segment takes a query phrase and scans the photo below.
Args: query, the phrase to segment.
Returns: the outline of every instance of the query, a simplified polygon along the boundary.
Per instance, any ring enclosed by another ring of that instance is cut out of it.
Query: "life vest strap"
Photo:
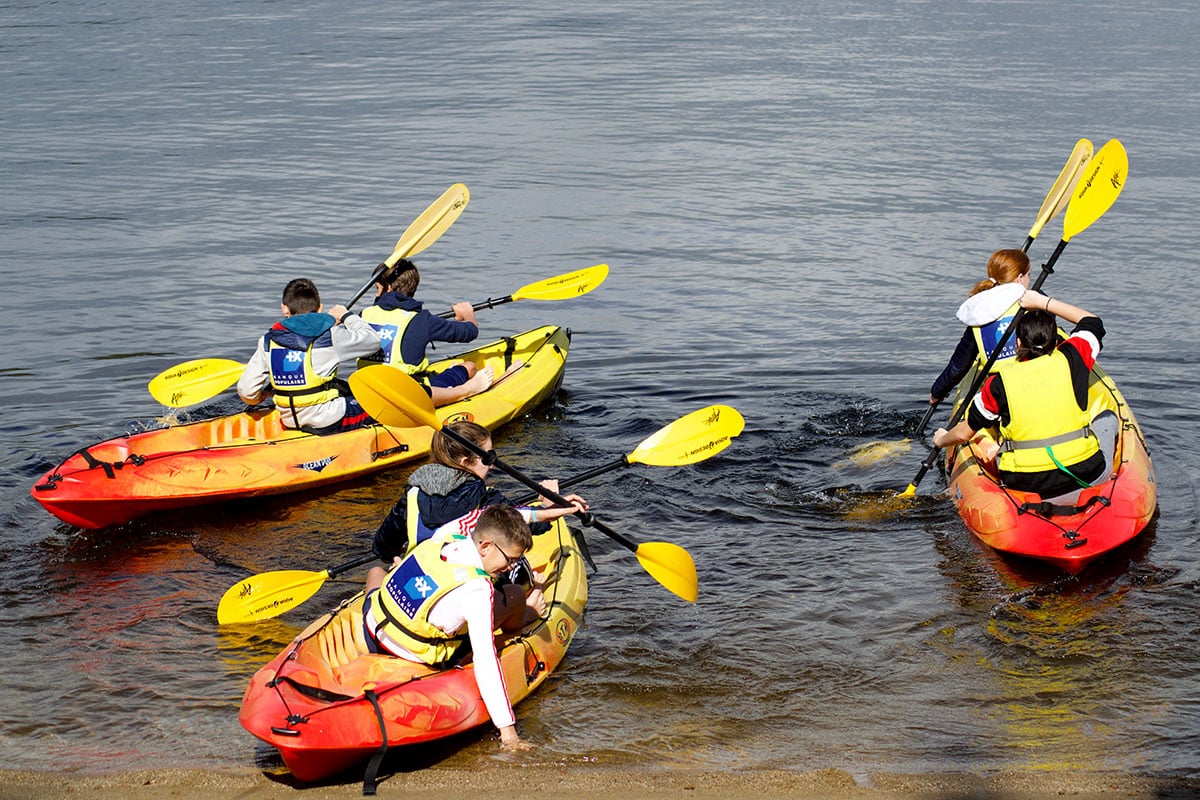
[[[1029,440],[1019,440],[1007,439],[1001,443],[999,453],[1030,449],[1039,449],[1051,447],[1081,438],[1091,437],[1096,438],[1090,426],[1085,426],[1080,429],[1051,437]]]
[[[288,398],[298,397],[325,392],[332,388],[339,388],[336,384],[333,378],[320,385],[298,389],[291,389],[275,388],[272,390],[275,395]]]

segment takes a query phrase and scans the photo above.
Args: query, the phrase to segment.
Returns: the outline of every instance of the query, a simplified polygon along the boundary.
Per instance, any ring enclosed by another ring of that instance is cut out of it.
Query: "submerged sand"
[[[765,771],[725,772],[618,770],[539,766],[531,768],[501,767],[479,770],[429,769],[386,776],[377,788],[379,798],[427,797],[448,800],[559,798],[607,800],[641,800],[645,798],[684,798],[700,800],[762,800],[775,797],[832,800],[1036,800],[1067,797],[1092,798],[1180,799],[1200,797],[1200,780],[1083,773],[1008,773],[985,777],[968,774],[874,775],[861,784],[845,771],[832,769],[809,772]],[[167,797],[194,800],[263,800],[300,797],[308,800],[361,798],[362,786],[357,782],[301,787],[284,772],[278,775],[259,771],[223,772],[192,770],[154,770],[95,776],[0,770],[0,800],[47,800],[74,797],[102,800],[160,800]]]

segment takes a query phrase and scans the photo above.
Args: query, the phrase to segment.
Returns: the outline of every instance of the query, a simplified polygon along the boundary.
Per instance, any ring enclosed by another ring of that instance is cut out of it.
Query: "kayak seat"
[[[1113,471],[1114,460],[1120,426],[1120,420],[1114,412],[1105,410],[1094,418],[1091,425],[1093,433],[1097,438],[1101,449],[1105,457],[1105,469],[1092,485],[1097,485],[1107,480]]]
[[[348,608],[339,613],[319,632],[318,637],[322,654],[327,663],[335,668],[343,667],[360,656],[369,653],[363,631],[363,616],[359,608]]]

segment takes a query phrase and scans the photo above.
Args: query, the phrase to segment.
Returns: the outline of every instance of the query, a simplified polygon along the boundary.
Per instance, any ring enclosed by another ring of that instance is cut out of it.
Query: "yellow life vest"
[[[1013,472],[1039,472],[1058,469],[1080,463],[1099,451],[1099,443],[1091,430],[1089,412],[1079,408],[1070,376],[1070,365],[1065,355],[1056,350],[1049,354],[1023,361],[1014,361],[1003,373],[1003,384],[1008,405],[1009,423],[1000,427],[1002,438],[999,465],[1002,470]]]
[[[385,310],[376,304],[363,310],[361,317],[380,333],[381,347],[379,351],[357,361],[360,368],[371,364],[384,363],[397,367],[407,374],[413,375],[426,371],[429,362],[425,357],[419,364],[413,365],[403,360],[401,349],[401,341],[407,327],[416,316],[418,312],[401,309]]]
[[[998,319],[981,326],[971,326],[977,347],[977,363],[981,368],[998,344],[1013,321],[1021,305],[1017,301],[1007,308]],[[1008,339],[993,364],[991,372],[1002,373],[1009,364],[1015,363],[1016,347],[1016,336],[1014,332]]]
[[[287,398],[288,406],[293,409],[321,404],[336,399],[340,396],[334,381],[335,375],[323,376],[314,368],[312,360],[313,346],[311,341],[303,351],[276,342],[268,334],[267,343],[272,389],[276,396]]]
[[[418,502],[419,495],[421,490],[415,486],[410,486],[406,491],[406,528],[407,538],[405,555],[414,551],[417,545],[433,536],[435,531],[424,524],[420,517]]]
[[[489,574],[477,566],[444,560],[442,548],[450,542],[466,541],[468,537],[457,535],[423,542],[387,575],[381,587],[373,597],[372,610],[383,620],[377,624],[375,631],[402,646],[424,662],[434,666],[450,661],[467,639],[467,631],[452,637],[428,621],[428,615],[437,602],[448,592],[472,579],[480,577],[491,580]]]

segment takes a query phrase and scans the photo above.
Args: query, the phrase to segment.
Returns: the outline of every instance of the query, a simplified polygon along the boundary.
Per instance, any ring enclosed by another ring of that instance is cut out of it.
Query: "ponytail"
[[[1030,263],[1027,255],[1023,250],[1015,249],[1006,249],[995,251],[989,259],[987,266],[988,277],[978,283],[973,287],[968,296],[972,296],[1001,284],[1010,283],[1027,274],[1030,269]]]

